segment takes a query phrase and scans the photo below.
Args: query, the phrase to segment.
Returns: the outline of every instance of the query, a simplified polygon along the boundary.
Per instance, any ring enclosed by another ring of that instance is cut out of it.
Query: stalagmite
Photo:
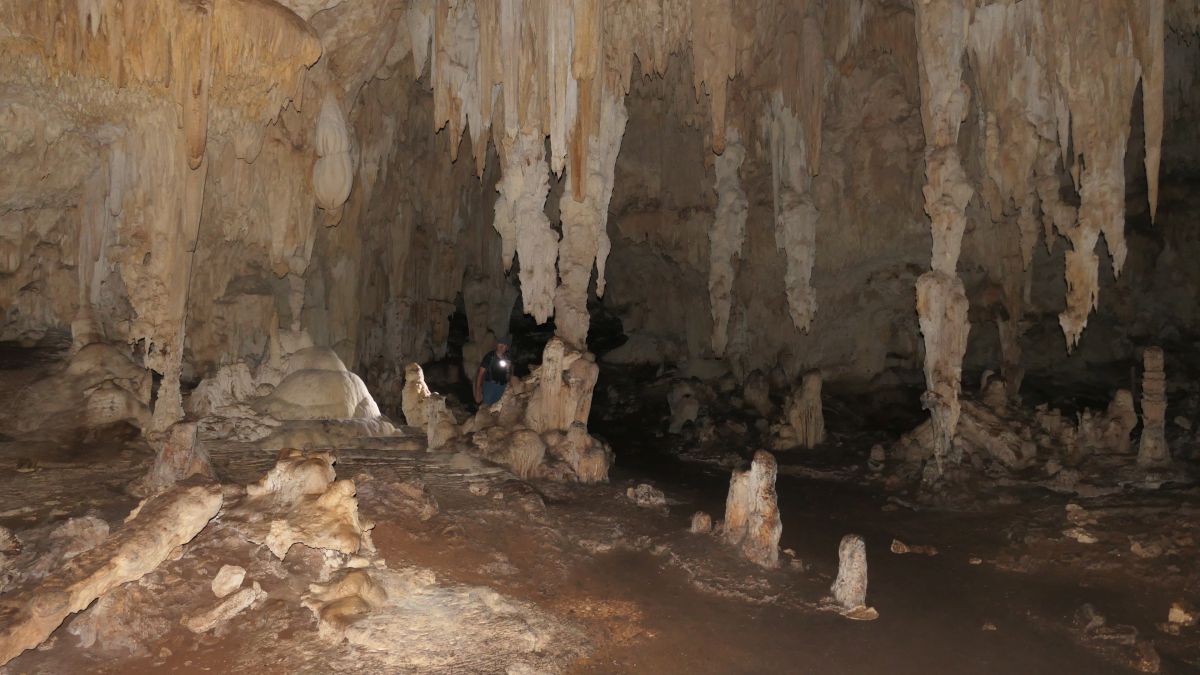
[[[1163,351],[1158,347],[1147,347],[1143,355],[1144,365],[1142,395],[1142,431],[1137,460],[1138,465],[1144,467],[1155,467],[1167,465],[1171,462],[1170,451],[1165,439],[1166,391]]]
[[[744,557],[766,568],[778,567],[778,545],[782,529],[775,488],[777,465],[775,458],[769,453],[761,450],[755,453],[749,470],[734,470],[731,478],[722,533],[724,540],[739,550]]]
[[[402,407],[407,425],[424,429],[427,425],[427,400],[432,396],[432,392],[426,384],[423,371],[420,365],[416,363],[410,363],[405,368],[405,378],[402,397]]]
[[[553,313],[557,276],[556,265],[559,249],[559,235],[552,229],[544,208],[549,189],[549,168],[546,163],[543,140],[540,135],[524,133],[501,141],[502,173],[496,189],[501,194],[496,201],[494,227],[502,236],[505,270],[510,268],[515,254],[519,256],[521,289],[525,312],[535,317],[538,323],[545,323]]]
[[[969,91],[962,80],[963,62],[969,16],[966,3],[961,0],[929,0],[916,3],[922,118],[926,140],[925,154],[927,183],[924,189],[926,211],[930,217],[933,236],[931,270],[919,277],[917,285],[917,311],[925,345],[925,375],[927,390],[922,399],[924,406],[930,410],[935,430],[933,453],[939,475],[958,425],[962,365],[969,329],[966,294],[956,270],[966,223],[965,209],[973,194],[960,161],[957,145],[960,126],[966,115]]]
[[[193,475],[200,475],[211,479],[215,477],[207,452],[197,444],[196,433],[196,424],[192,422],[181,422],[174,425],[154,443],[158,446],[155,460],[148,474],[133,488],[135,492],[146,495],[154,494],[166,489],[178,482]]]
[[[759,416],[765,419],[770,417],[775,409],[770,397],[770,385],[766,376],[759,370],[755,370],[748,375],[743,386],[743,398],[746,404]]]
[[[838,549],[839,561],[838,574],[831,588],[835,600],[844,615],[851,619],[876,619],[878,615],[874,609],[866,606],[866,596],[868,577],[865,543],[860,535],[848,534],[842,538]]]
[[[712,346],[715,354],[723,355],[728,339],[728,325],[732,300],[732,291],[736,269],[735,262],[740,256],[745,236],[745,227],[749,204],[738,173],[746,154],[739,132],[736,128],[731,128],[726,135],[727,141],[724,153],[716,158],[714,191],[718,194],[717,208],[710,233],[709,275],[708,284],[713,325]]]
[[[604,94],[601,102],[599,135],[588,139],[589,149],[584,175],[580,178],[568,170],[566,187],[560,202],[563,234],[559,249],[558,271],[560,280],[555,297],[555,333],[573,348],[586,351],[586,340],[590,318],[587,307],[588,292],[594,264],[596,272],[596,294],[602,298],[605,288],[605,267],[611,246],[607,232],[609,202],[613,191],[615,165],[627,119],[624,98]],[[581,202],[575,196],[581,189],[584,197]],[[576,188],[579,182],[584,182],[583,188]]]
[[[825,440],[825,428],[821,396],[822,380],[820,372],[814,371],[804,374],[799,393],[791,395],[787,411],[788,421],[795,434],[795,438],[801,447],[812,449]]]

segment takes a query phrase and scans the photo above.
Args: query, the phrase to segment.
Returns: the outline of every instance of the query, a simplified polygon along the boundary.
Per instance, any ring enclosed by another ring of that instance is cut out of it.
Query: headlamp
[[[500,359],[499,362],[499,366],[502,368],[507,368],[508,366],[508,361],[504,359]]]

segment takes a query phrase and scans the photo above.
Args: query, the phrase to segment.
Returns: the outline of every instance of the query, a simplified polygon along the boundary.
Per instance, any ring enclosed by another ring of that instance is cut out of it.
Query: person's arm
[[[475,402],[478,404],[482,402],[482,385],[485,374],[485,369],[481,366],[477,372],[474,384],[474,394]]]

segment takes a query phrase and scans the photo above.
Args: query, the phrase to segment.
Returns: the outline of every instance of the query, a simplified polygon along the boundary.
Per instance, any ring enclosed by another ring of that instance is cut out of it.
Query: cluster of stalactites
[[[438,130],[448,125],[452,139],[457,139],[469,128],[478,173],[485,168],[487,141],[532,134],[550,138],[549,165],[557,175],[569,166],[577,175],[587,171],[590,140],[600,133],[602,101],[628,93],[635,55],[648,73],[663,74],[670,54],[691,49],[696,95],[709,95],[713,150],[723,153],[728,82],[736,75],[737,37],[734,0],[665,0],[648,3],[606,3],[601,0],[488,0],[416,0],[409,5],[407,20],[417,76],[423,74],[428,59],[435,106],[434,125]],[[574,199],[585,200],[583,181],[575,183]],[[456,154],[458,142],[450,141],[451,152]]]
[[[299,99],[306,71],[321,56],[321,45],[313,29],[286,8],[274,3],[211,2],[166,2],[159,0],[47,0],[33,4],[18,0],[0,0],[0,23],[14,35],[30,37],[38,43],[44,67],[53,79],[66,74],[105,80],[115,88],[139,88],[166,95],[178,104],[178,124],[187,139],[186,158],[191,168],[196,169],[204,157],[211,108],[226,108],[262,128],[290,101]]]
[[[1125,152],[1131,128],[1131,108],[1140,82],[1142,90],[1145,137],[1145,161],[1151,217],[1156,214],[1163,121],[1164,41],[1164,0],[1027,0],[1017,3],[996,3],[975,9],[968,30],[968,48],[984,122],[986,176],[982,190],[997,220],[1006,212],[1016,212],[1024,264],[1028,269],[1039,232],[1035,212],[1040,206],[1048,247],[1054,230],[1072,243],[1066,255],[1067,308],[1059,317],[1069,350],[1077,344],[1091,310],[1097,306],[1099,259],[1095,251],[1102,233],[1111,256],[1114,274],[1120,274],[1127,253],[1124,234]],[[1077,210],[1059,198],[1059,161],[1065,167],[1081,201]]]

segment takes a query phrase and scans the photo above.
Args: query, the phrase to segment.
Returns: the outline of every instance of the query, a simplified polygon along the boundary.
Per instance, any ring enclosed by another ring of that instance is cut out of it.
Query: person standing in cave
[[[510,338],[502,337],[497,342],[495,348],[484,356],[475,378],[474,389],[474,396],[476,403],[491,406],[500,400],[507,386],[511,369],[511,362],[507,355],[511,342]]]

